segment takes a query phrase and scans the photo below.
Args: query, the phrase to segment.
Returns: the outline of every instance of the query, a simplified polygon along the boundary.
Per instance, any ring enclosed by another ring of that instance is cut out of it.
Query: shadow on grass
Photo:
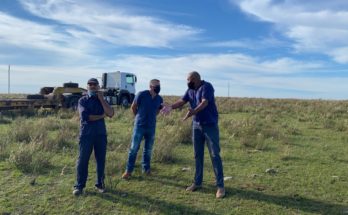
[[[120,192],[112,190],[98,196],[104,199],[115,203],[116,202],[132,207],[135,207],[144,210],[148,213],[158,212],[165,214],[195,214],[199,215],[203,214],[210,215],[216,215],[216,213],[211,212],[204,210],[195,208],[185,205],[167,202],[159,199],[151,198],[147,196],[142,195],[131,192]]]
[[[302,159],[300,157],[294,156],[285,156],[280,159],[283,161],[299,161]]]
[[[234,188],[226,187],[226,198],[238,198],[250,200],[254,200],[282,206],[288,208],[299,210],[304,212],[324,214],[341,214],[348,213],[348,205],[341,205],[318,200],[305,198],[298,195],[290,196],[271,195],[258,191],[249,190]],[[184,184],[179,178],[163,176],[164,175],[157,175],[144,178],[142,177],[135,179],[138,180],[146,180],[158,182],[164,185],[176,187],[180,188],[185,189],[188,184]],[[196,192],[209,193],[216,193],[216,186],[206,184],[202,189]],[[186,211],[187,205],[185,209]]]
[[[300,210],[304,212],[316,213],[325,214],[342,214],[348,212],[348,205],[343,205],[335,204],[317,200],[305,198],[298,195],[290,196],[285,196],[271,195],[260,192],[250,190],[246,190],[231,188],[226,188],[226,192],[227,194],[226,198],[229,198],[233,196],[244,199],[260,201],[283,206],[289,208]]]
[[[132,177],[131,181],[132,180],[144,181],[142,180],[157,182],[167,186],[170,186],[184,189],[191,184],[189,182],[188,180],[186,185],[179,177],[171,177],[160,175],[153,175],[151,176],[146,176]]]

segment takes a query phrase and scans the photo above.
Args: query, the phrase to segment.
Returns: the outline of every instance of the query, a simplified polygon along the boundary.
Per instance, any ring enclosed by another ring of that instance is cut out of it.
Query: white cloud
[[[348,46],[343,47],[334,49],[329,53],[335,60],[336,61],[341,63],[345,63],[348,62]]]
[[[90,66],[75,66],[71,67],[45,66],[21,65],[11,65],[11,92],[16,93],[38,93],[40,88],[44,86],[62,86],[63,83],[68,82],[75,82],[79,83],[82,87],[86,86],[86,81],[91,77],[100,77],[103,72],[105,72],[104,68],[97,68]],[[0,85],[0,93],[4,93],[7,92],[8,69],[8,65],[0,65]]]
[[[85,55],[80,51],[83,49],[82,44],[75,39],[75,38],[59,32],[54,26],[43,25],[30,21],[19,19],[1,12],[0,13],[0,46],[4,46],[5,44],[8,46],[12,45],[13,46],[24,49],[36,49],[49,51],[62,53],[70,55],[79,56]]]
[[[348,45],[348,17],[348,2],[338,1],[316,1],[312,0],[308,1],[291,0],[283,1],[261,0],[229,0],[233,3],[238,4],[241,10],[263,21],[274,23],[280,31],[282,31],[286,36],[295,41],[294,48],[300,52],[309,52],[326,54],[332,57],[336,61],[340,63],[348,63],[348,53],[341,51],[340,47],[347,47]]]
[[[146,57],[134,55],[123,56],[119,56],[113,61],[105,62],[102,67],[97,67],[93,65],[87,65],[83,67],[75,67],[13,66],[12,71],[13,92],[27,92],[36,93],[43,85],[52,86],[57,86],[69,81],[78,82],[83,87],[87,79],[91,77],[100,77],[103,72],[121,71],[134,73],[138,76],[137,91],[147,89],[149,80],[153,78],[157,78],[161,80],[162,86],[162,93],[168,95],[182,95],[186,89],[186,79],[187,73],[193,70],[197,70],[205,80],[212,82],[216,90],[216,95],[221,96],[227,96],[227,83],[230,83],[231,89],[230,96],[265,97],[320,98],[344,98],[345,93],[348,89],[346,84],[348,78],[340,77],[298,77],[302,75],[301,71],[314,71],[319,70],[323,66],[319,63],[308,63],[285,58],[278,59],[273,61],[266,61],[245,55],[237,54],[197,54],[191,55],[173,57],[171,56],[156,56]],[[0,73],[0,92],[7,92],[7,73]],[[7,71],[7,65],[0,65],[0,71]]]
[[[267,38],[261,38],[257,40],[248,39],[234,40],[223,41],[213,42],[207,43],[206,46],[211,47],[215,47],[234,48],[238,48],[254,50],[270,48],[274,48],[287,47],[290,45],[287,42],[271,37]]]
[[[109,65],[118,65],[121,71],[133,72],[137,74],[139,82],[136,89],[140,90],[147,89],[148,81],[153,78],[157,78],[161,80],[163,93],[168,95],[182,95],[186,88],[186,79],[187,73],[193,70],[199,71],[204,80],[212,82],[216,90],[216,95],[223,96],[227,96],[227,85],[229,82],[231,87],[230,96],[265,97],[318,98],[346,98],[344,93],[348,88],[345,84],[348,78],[334,77],[296,77],[303,75],[303,71],[315,73],[324,66],[320,63],[309,63],[286,58],[265,61],[251,56],[239,54],[195,54],[191,55],[173,57],[169,56],[166,57],[120,56],[115,61],[109,62]]]
[[[171,44],[182,40],[186,41],[195,36],[202,31],[185,25],[171,23],[161,19],[149,16],[132,14],[128,11],[108,5],[103,5],[80,0],[63,0],[59,1],[45,0],[22,0],[21,2],[28,11],[35,15],[56,21],[60,23],[71,25],[82,29],[84,35],[80,35],[79,29],[67,30],[82,39],[85,34],[88,34],[90,37],[111,43],[118,46],[134,46],[158,48],[163,47],[171,47]]]

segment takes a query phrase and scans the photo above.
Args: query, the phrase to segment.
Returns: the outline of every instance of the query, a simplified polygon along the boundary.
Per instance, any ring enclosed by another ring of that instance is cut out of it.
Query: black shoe
[[[105,185],[103,184],[101,185],[97,186],[99,185],[95,185],[96,190],[100,193],[105,193],[106,192]]]
[[[76,196],[82,195],[83,194],[83,190],[78,188],[75,188],[73,191],[73,195]]]

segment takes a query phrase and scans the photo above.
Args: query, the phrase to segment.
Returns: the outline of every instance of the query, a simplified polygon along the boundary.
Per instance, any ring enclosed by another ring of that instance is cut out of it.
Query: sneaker
[[[78,196],[82,194],[83,192],[83,190],[81,189],[75,188],[73,191],[73,195],[76,196]]]
[[[200,185],[196,185],[194,182],[193,184],[186,188],[186,191],[194,192],[195,191],[202,188],[202,186]]]
[[[99,186],[95,185],[96,190],[100,193],[105,193],[106,191],[105,186],[103,185]]]
[[[130,179],[131,175],[132,174],[128,172],[124,172],[126,173],[123,173],[121,178],[125,180],[126,180]]]
[[[226,194],[225,191],[225,189],[223,188],[218,188],[216,194],[216,198],[224,198]]]

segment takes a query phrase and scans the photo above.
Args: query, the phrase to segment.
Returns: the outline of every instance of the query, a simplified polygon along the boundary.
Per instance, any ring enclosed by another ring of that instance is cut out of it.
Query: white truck
[[[135,74],[116,71],[118,72],[103,73],[101,83],[102,81],[101,88],[102,92],[103,90],[104,96],[110,105],[121,105],[125,107],[129,106],[133,101],[135,96],[135,83],[137,82],[137,78]]]

